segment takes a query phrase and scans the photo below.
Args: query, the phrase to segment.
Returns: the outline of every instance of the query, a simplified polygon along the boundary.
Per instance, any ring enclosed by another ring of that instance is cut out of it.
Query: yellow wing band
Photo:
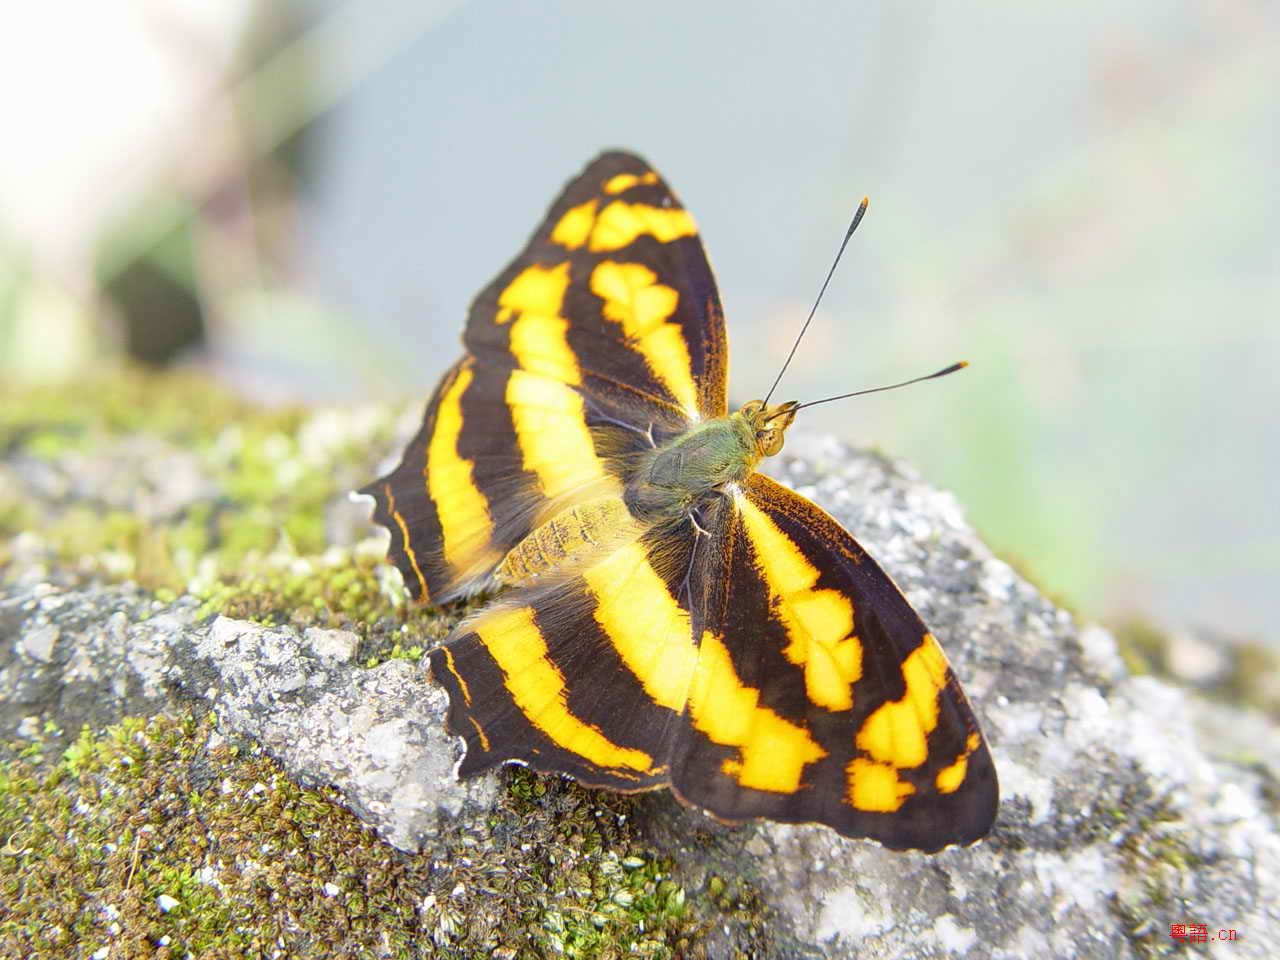
[[[954,762],[941,770],[935,777],[935,787],[942,793],[954,793],[964,781],[967,771],[969,757],[977,750],[981,743],[980,734],[972,733],[967,738],[965,749]]]
[[[655,703],[677,712],[683,710],[698,657],[698,649],[694,643],[688,614],[673,598],[666,585],[650,564],[643,546],[633,541],[584,570],[583,575],[596,601],[594,616],[623,662],[641,684],[645,692]]]
[[[944,654],[933,635],[925,633],[919,646],[901,662],[905,691],[900,700],[885,702],[867,717],[854,739],[857,748],[870,755],[871,759],[856,758],[846,767],[847,800],[858,809],[885,812],[896,811],[915,788],[899,778],[899,770],[921,766],[928,759],[927,736],[938,726],[939,698],[947,679],[947,665]],[[969,751],[937,775],[934,782],[942,792],[953,792],[963,779]]]
[[[746,496],[738,495],[735,501],[752,545],[756,567],[769,589],[772,607],[784,623],[789,641],[783,652],[790,662],[803,667],[807,694],[812,702],[831,711],[850,710],[853,704],[852,686],[862,675],[862,644],[853,632],[854,610],[852,601],[836,589],[814,589],[819,577],[819,571],[784,532]]]
[[[697,236],[697,229],[692,217],[684,209],[656,207],[644,204],[631,204],[621,201],[613,201],[603,208],[598,215],[587,248],[593,252],[616,251],[628,246],[644,235],[653,236],[659,243],[669,243],[685,237]]]
[[[446,667],[457,683],[467,706],[472,706],[472,699],[469,686],[458,670],[453,656],[448,647],[441,647]]]
[[[581,395],[561,382],[517,369],[510,373],[505,394],[525,469],[535,473],[544,494],[551,498],[582,488],[596,481],[604,482],[604,492],[620,492],[615,479],[607,473],[596,452],[585,418],[585,409]]]
[[[657,174],[653,171],[648,171],[643,174],[624,173],[615,175],[603,183],[603,189],[606,194],[614,195],[619,194],[637,185],[652,185],[658,182]]]
[[[641,354],[650,370],[667,388],[690,418],[698,417],[698,392],[692,376],[690,354],[680,324],[668,321],[678,306],[679,294],[674,288],[658,282],[657,273],[642,264],[617,262],[606,260],[596,266],[590,277],[590,290],[604,301],[603,313],[607,319],[620,325],[629,345]]]
[[[868,717],[857,733],[856,745],[876,760],[902,768],[918,767],[928,758],[927,736],[938,724],[939,694],[946,684],[947,664],[943,652],[931,634],[925,634],[920,645],[901,663],[906,690],[901,700],[884,703]]]
[[[551,241],[572,250],[576,250],[584,245],[589,237],[595,222],[595,213],[598,201],[593,199],[570,209],[564,214],[553,229],[550,236]]]
[[[480,618],[472,628],[502,672],[506,689],[529,723],[558,746],[602,768],[626,768],[643,772],[651,772],[653,759],[643,751],[614,744],[597,728],[580,720],[568,708],[565,678],[551,661],[546,643],[534,620],[532,608],[501,608]]]
[[[704,631],[693,683],[689,692],[689,714],[696,728],[704,732],[713,742],[740,748],[740,760],[727,760],[721,771],[735,778],[740,785],[758,790],[789,794],[800,790],[804,766],[822,758],[826,753],[803,727],[786,720],[770,709],[759,705],[759,690],[743,684],[735,671],[729,653],[722,640],[709,631]]]
[[[430,597],[426,581],[411,545],[409,530],[405,520],[396,507],[394,495],[390,483],[384,483],[383,487],[388,503],[388,510],[396,522],[401,532],[403,548],[419,583],[421,592],[420,598],[424,603],[429,601]]]
[[[558,316],[562,310],[564,296],[570,283],[570,266],[567,261],[550,267],[535,265],[526,268],[513,279],[498,296],[499,309],[495,320],[500,324],[505,324],[517,313],[531,313],[544,316]]]
[[[891,764],[858,758],[847,765],[846,772],[848,787],[847,798],[851,805],[858,809],[870,812],[893,812],[899,809],[904,801],[915,792],[915,787],[899,778],[898,769]]]
[[[567,339],[569,321],[562,316],[564,298],[570,284],[570,265],[567,261],[553,266],[533,265],[520,272],[498,296],[497,323],[510,323],[509,348],[518,366],[508,377],[504,398],[510,412],[524,468],[537,476],[543,494],[550,498],[578,489],[595,481],[606,480],[605,492],[613,492],[616,485],[597,455],[586,422],[582,397],[573,387],[582,383],[581,370]]]
[[[487,500],[474,481],[472,461],[461,456],[457,448],[463,427],[462,398],[474,378],[469,360],[459,370],[452,383],[448,385],[437,407],[435,428],[428,446],[428,453],[424,472],[428,492],[435,504],[441,528],[444,560],[456,571],[464,571],[487,562],[492,532],[492,520]]]
[[[700,645],[694,643],[689,616],[650,563],[642,544],[634,541],[583,571],[585,580],[596,599],[595,617],[619,656],[654,702],[678,712],[686,709],[694,727],[716,743],[739,748],[739,757],[730,759],[723,770],[744,787],[789,794],[800,789],[804,766],[827,755],[805,729],[759,704],[760,691],[741,683],[723,641],[707,630]]]

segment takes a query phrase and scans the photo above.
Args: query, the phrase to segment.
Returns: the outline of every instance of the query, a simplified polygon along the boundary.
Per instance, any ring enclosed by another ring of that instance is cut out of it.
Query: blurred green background
[[[640,151],[663,172],[699,221],[730,317],[732,394],[739,400],[763,393],[805,314],[858,199],[870,193],[873,205],[780,392],[802,400],[902,379],[966,357],[973,369],[935,385],[813,409],[803,425],[910,459],[933,481],[954,490],[994,548],[1087,615],[1116,621],[1138,613],[1163,626],[1277,644],[1280,520],[1276,490],[1280,348],[1280,113],[1280,7],[1268,2],[1130,0],[1106,4],[979,2],[524,4],[507,2],[170,0],[115,4],[54,0],[10,13],[0,48],[0,375],[10,381],[54,381],[125,360],[201,368],[264,401],[347,402],[426,395],[454,355],[468,301],[516,252],[560,186],[603,147]]]

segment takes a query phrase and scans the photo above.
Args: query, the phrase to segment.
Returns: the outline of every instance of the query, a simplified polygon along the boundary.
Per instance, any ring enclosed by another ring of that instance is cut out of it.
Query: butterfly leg
[[[700,525],[697,509],[693,509],[688,513],[688,518],[695,531],[695,536],[710,536],[710,533]]]

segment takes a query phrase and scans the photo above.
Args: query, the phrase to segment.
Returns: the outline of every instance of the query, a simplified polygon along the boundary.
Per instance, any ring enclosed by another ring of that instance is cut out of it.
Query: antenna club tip
[[[861,209],[866,210],[869,206],[870,201],[868,195],[864,195],[860,205]]]
[[[966,360],[962,360],[957,362],[956,367],[958,369],[962,369],[966,368],[971,364]]]

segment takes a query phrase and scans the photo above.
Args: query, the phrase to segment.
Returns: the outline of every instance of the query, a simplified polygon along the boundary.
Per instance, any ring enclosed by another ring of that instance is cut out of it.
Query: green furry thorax
[[[728,417],[702,422],[654,452],[648,465],[648,480],[656,486],[677,493],[696,495],[730,482],[743,479],[757,461],[753,433],[739,412]]]
[[[728,416],[698,423],[682,434],[644,455],[627,487],[626,499],[633,513],[655,520],[672,519],[685,515],[701,498],[730,484],[744,481],[763,457],[777,452],[781,445],[781,435],[794,417],[787,403],[766,411],[761,401],[752,401]]]

